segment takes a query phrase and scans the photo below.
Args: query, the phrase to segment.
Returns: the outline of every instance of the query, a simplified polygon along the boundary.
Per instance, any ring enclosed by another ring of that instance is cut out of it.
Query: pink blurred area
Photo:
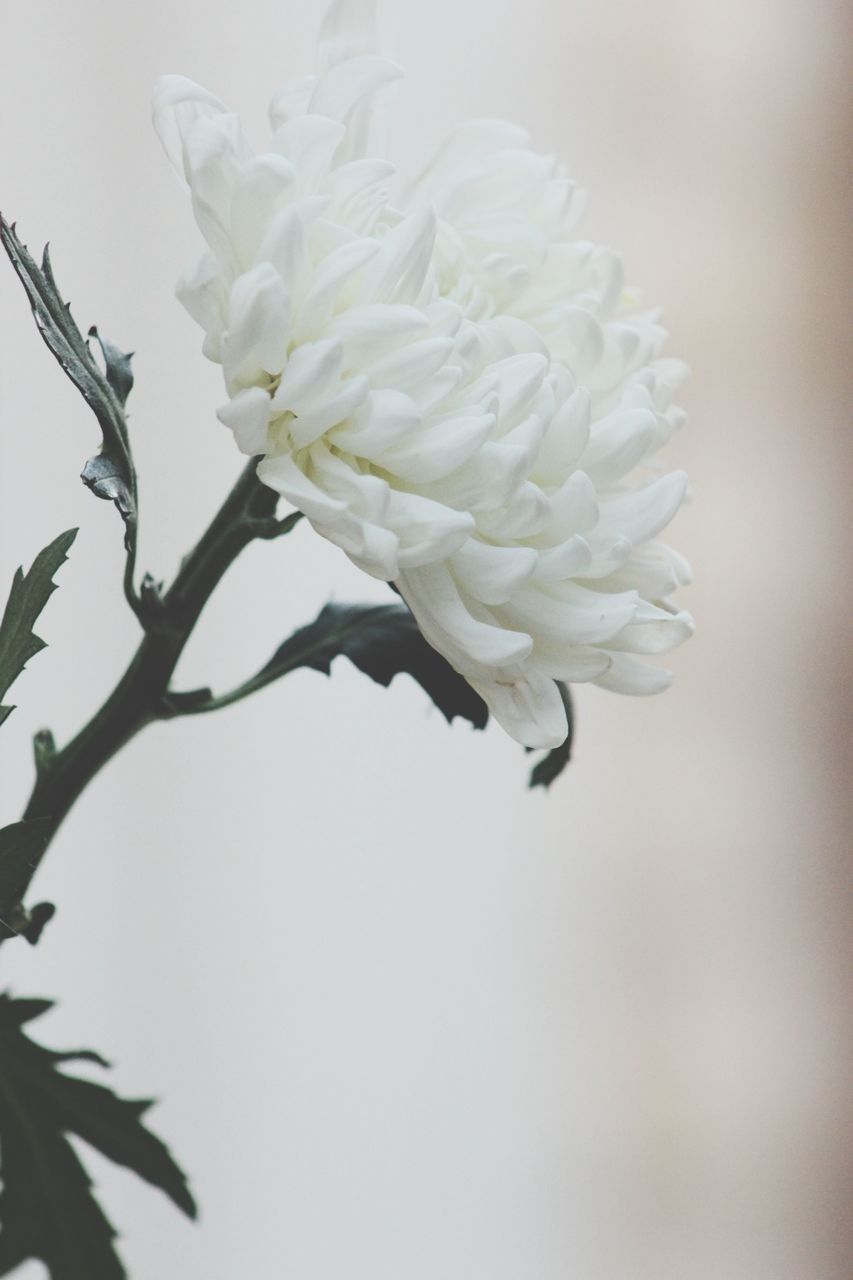
[[[197,1228],[105,1163],[92,1162],[134,1278],[356,1280],[838,1280],[851,1274],[849,665],[850,312],[848,19],[836,0],[507,0],[391,4],[406,79],[396,99],[392,140],[404,168],[458,119],[483,114],[522,121],[539,149],[558,152],[590,195],[581,233],[624,250],[628,280],[664,306],[673,352],[690,362],[689,423],[667,454],[693,478],[693,500],[671,529],[697,574],[684,599],[699,622],[669,694],[645,702],[579,689],[576,761],[547,798],[524,793],[524,756],[493,727],[483,738],[425,715],[421,691],[398,682],[388,695],[344,669],[329,684],[311,673],[216,718],[152,730],[115,762],[73,813],[38,885],[61,909],[37,951],[2,949],[2,984],[62,999],[44,1038],[91,1043],[118,1061],[124,1091],[164,1097],[155,1119],[194,1176],[205,1213]],[[285,76],[310,69],[320,8],[262,0],[150,0],[144,5],[34,0],[3,15],[0,205],[33,246],[52,240],[55,268],[79,319],[137,351],[132,426],[141,476],[145,566],[165,575],[218,500],[237,462],[213,416],[221,386],[171,292],[195,244],[188,211],[149,128],[149,87],[160,72],[181,71],[211,87],[262,135],[265,101]],[[25,677],[1,746],[3,820],[11,820],[29,782],[28,736],[44,721],[67,737],[114,682],[136,638],[115,584],[121,558],[115,521],[77,485],[94,429],[39,342],[10,269],[0,270],[0,581],[68,524],[84,526],[42,632],[52,646]],[[260,548],[231,576],[186,662],[185,684],[242,676],[326,599],[383,594],[302,529],[286,547]]]

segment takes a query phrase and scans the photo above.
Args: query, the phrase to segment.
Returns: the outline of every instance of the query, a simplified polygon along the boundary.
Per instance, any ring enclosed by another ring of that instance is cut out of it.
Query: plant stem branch
[[[120,682],[91,720],[62,750],[46,753],[38,763],[37,778],[23,817],[48,819],[48,845],[81,792],[104,765],[145,726],[169,715],[167,694],[172,674],[208,599],[235,558],[254,538],[277,536],[288,522],[275,520],[277,495],[260,483],[255,474],[257,460],[251,460],[193,551],[186,557],[171,587],[145,614],[146,633]],[[23,897],[38,865],[19,894]]]

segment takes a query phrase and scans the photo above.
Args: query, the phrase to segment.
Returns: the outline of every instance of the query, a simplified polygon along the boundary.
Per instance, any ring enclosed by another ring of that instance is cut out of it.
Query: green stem
[[[145,726],[170,714],[166,697],[173,672],[208,599],[235,558],[255,537],[266,537],[281,526],[275,520],[276,495],[256,480],[256,460],[251,460],[194,550],[187,556],[166,595],[148,612],[146,633],[123,677],[91,721],[61,750],[42,759],[24,817],[49,819],[48,844],[81,792],[105,764]],[[21,890],[22,898],[30,881]]]

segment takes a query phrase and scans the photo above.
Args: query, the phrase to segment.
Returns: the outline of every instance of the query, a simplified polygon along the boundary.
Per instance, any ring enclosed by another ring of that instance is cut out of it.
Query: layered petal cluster
[[[254,152],[234,115],[213,95],[182,77],[164,77],[155,91],[155,123],[169,155],[187,182],[207,251],[177,289],[180,299],[205,331],[204,352],[222,365],[229,399],[218,415],[245,454],[259,457],[258,475],[369,574],[397,585],[425,636],[478,691],[507,732],[527,746],[554,746],[566,735],[565,711],[555,680],[590,681],[622,692],[654,692],[668,684],[669,674],[637,658],[669,649],[690,635],[692,623],[669,599],[690,576],[684,559],[655,540],[685,497],[685,476],[656,474],[648,464],[682,419],[670,399],[685,370],[657,356],[665,336],[655,315],[640,310],[624,290],[616,255],[571,238],[580,200],[553,160],[533,154],[522,131],[501,122],[473,122],[448,139],[406,197],[393,198],[394,171],[373,142],[376,106],[401,73],[397,65],[375,54],[369,0],[335,4],[322,32],[318,75],[292,82],[273,99],[269,148]]]

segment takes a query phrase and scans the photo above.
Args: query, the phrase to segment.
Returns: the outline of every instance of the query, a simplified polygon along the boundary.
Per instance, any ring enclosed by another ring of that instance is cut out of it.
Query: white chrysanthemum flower
[[[690,576],[681,556],[652,541],[682,503],[686,481],[681,474],[653,478],[643,469],[681,420],[669,401],[684,368],[655,358],[664,336],[655,318],[628,305],[614,255],[570,238],[578,198],[551,161],[528,151],[522,131],[496,121],[463,127],[441,150],[404,202],[391,203],[392,166],[371,152],[371,122],[376,100],[401,72],[372,51],[371,0],[336,3],[323,26],[319,73],[288,85],[273,101],[271,147],[257,156],[223,103],[186,79],[166,76],[155,91],[155,122],[168,152],[186,179],[208,251],[177,293],[206,334],[204,352],[223,366],[229,401],[219,413],[245,454],[262,456],[257,473],[368,573],[397,585],[427,638],[478,691],[509,734],[527,746],[554,746],[567,734],[565,712],[555,680],[590,681],[625,692],[644,693],[664,688],[670,676],[633,656],[662,653],[690,635],[691,620],[669,603],[670,594]]]

